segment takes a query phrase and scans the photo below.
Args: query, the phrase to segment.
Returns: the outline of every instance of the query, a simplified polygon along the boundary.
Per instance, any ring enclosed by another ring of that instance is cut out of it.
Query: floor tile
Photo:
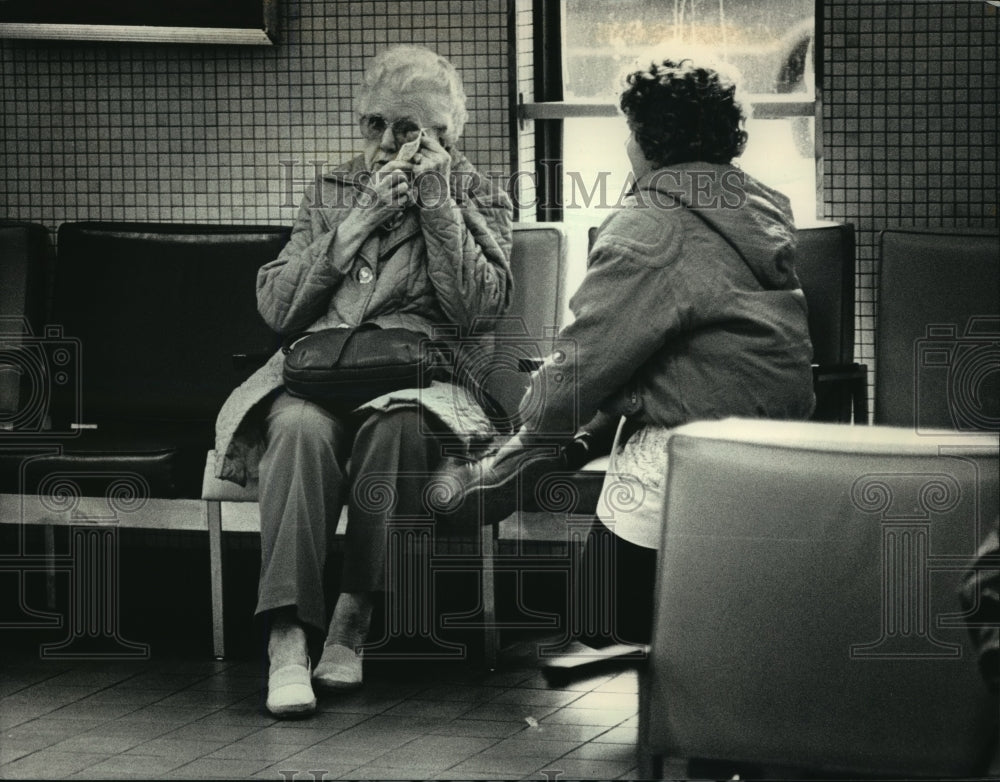
[[[450,701],[405,700],[385,711],[384,714],[388,716],[401,716],[424,719],[451,720],[472,709],[474,704],[460,701]]]
[[[183,760],[191,760],[211,753],[225,745],[225,742],[212,741],[176,740],[157,738],[138,745],[125,753],[127,754],[142,755],[176,758]]]
[[[129,714],[117,720],[106,722],[88,731],[82,735],[133,737],[145,740],[156,738],[176,728],[172,723],[134,722],[129,719]]]
[[[84,663],[47,680],[48,684],[56,686],[81,686],[91,688],[97,688],[114,685],[134,677],[142,672],[143,668],[131,667],[126,664],[105,666],[106,665],[90,665]]]
[[[498,687],[453,684],[449,685],[435,686],[422,690],[419,694],[420,699],[430,701],[460,701],[472,703],[481,703],[491,700],[504,692],[506,688]]]
[[[355,769],[359,767],[355,764],[327,764],[323,766],[315,766],[289,765],[289,760],[287,759],[247,777],[251,779],[258,779],[279,780],[286,782],[297,778],[298,782],[310,782],[314,780],[325,780],[338,779],[346,774],[345,778],[361,778],[348,776]]]
[[[50,720],[46,716],[6,729],[0,736],[5,740],[29,739],[34,738],[52,738],[52,743],[71,737],[103,725],[112,723],[106,720],[94,719],[62,720]]]
[[[182,706],[170,707],[153,704],[129,713],[129,719],[138,722],[172,723],[178,726],[190,723],[201,719],[216,711],[215,707],[193,706]]]
[[[146,737],[97,735],[87,733],[66,739],[56,744],[52,745],[51,749],[57,752],[98,754],[106,756],[113,755],[126,751],[148,740]]]
[[[625,744],[589,742],[578,747],[566,755],[566,759],[593,760],[598,760],[618,762],[623,761],[631,765],[635,765],[636,759],[635,745]]]
[[[238,742],[226,745],[204,757],[209,758],[259,760],[274,763],[301,752],[305,748],[301,745],[289,745],[270,742],[264,743]]]
[[[0,732],[47,715],[54,710],[53,706],[45,704],[24,704],[16,706],[0,707]]]
[[[53,684],[47,681],[21,690],[0,700],[0,710],[5,706],[31,702],[62,705],[70,704],[88,697],[99,691],[101,687],[95,687]]]
[[[76,779],[151,779],[174,769],[186,761],[165,757],[133,755],[116,755],[78,772],[70,777]]]
[[[416,775],[404,768],[395,768],[382,766],[376,763],[371,763],[344,772],[336,779],[357,780],[409,780],[425,778],[423,773]]]
[[[483,755],[507,757],[532,757],[550,761],[563,756],[579,747],[581,742],[569,740],[554,740],[544,739],[537,736],[528,737],[518,734],[518,735],[502,741],[483,751]]]
[[[515,757],[485,756],[481,754],[457,764],[446,771],[446,775],[450,774],[452,779],[464,779],[466,774],[493,774],[499,779],[506,779],[519,778],[532,773],[549,764],[537,758],[525,757]]]
[[[49,750],[41,750],[0,767],[0,776],[11,779],[26,779],[31,778],[56,779],[63,778],[94,764],[97,760],[97,756],[79,753],[67,753],[53,752]]]
[[[55,742],[50,738],[40,738],[32,739],[28,738],[14,739],[9,739],[5,738],[0,744],[0,766],[14,761],[39,750],[52,746]]]
[[[637,727],[620,726],[611,729],[593,738],[594,743],[619,743],[632,745],[636,745],[638,731]]]
[[[116,687],[101,690],[90,695],[81,702],[100,704],[114,704],[131,706],[135,709],[156,703],[169,696],[168,692],[160,690],[125,689]]]
[[[572,702],[575,703],[581,697],[581,693],[569,691],[540,689],[512,688],[495,697],[490,703],[498,704],[504,703],[530,705],[557,706],[564,706]]]
[[[48,717],[55,720],[64,719],[99,719],[112,720],[134,711],[139,707],[130,704],[112,703],[94,703],[79,701],[54,710],[48,713]]]
[[[638,707],[638,699],[635,693],[621,693],[601,691],[586,693],[573,702],[573,706],[579,708],[592,708],[613,711],[629,711],[634,714]]]
[[[434,728],[431,733],[456,736],[475,736],[487,738],[504,738],[525,730],[526,724],[507,721],[477,720],[460,718]]]
[[[245,697],[244,692],[237,693],[213,690],[206,691],[202,690],[188,689],[167,696],[158,701],[157,705],[161,707],[203,707],[216,709],[228,707],[241,700]]]
[[[226,708],[211,713],[198,719],[194,724],[219,725],[242,725],[254,727],[264,727],[275,724],[277,720],[272,716],[254,709],[238,708]]]
[[[402,716],[376,715],[359,723],[340,735],[354,737],[371,737],[377,740],[380,736],[405,735],[412,737],[427,732],[427,726],[439,724],[432,720],[415,720],[413,718]]]
[[[118,688],[133,689],[154,689],[167,690],[171,692],[176,692],[189,686],[193,685],[207,677],[199,673],[192,673],[188,674],[182,673],[171,674],[148,672],[129,678],[118,683]]]
[[[260,690],[264,684],[260,676],[247,676],[237,675],[226,671],[214,675],[190,685],[189,689],[208,692],[229,692],[244,695],[254,693]]]
[[[520,722],[524,725],[529,717],[537,721],[554,712],[556,707],[515,704],[498,704],[491,702],[476,707],[462,715],[465,719],[478,719]]]
[[[249,726],[217,725],[210,725],[197,722],[195,723],[181,726],[163,735],[162,738],[166,740],[188,740],[201,741],[234,742],[257,731],[257,728]]]
[[[544,722],[535,727],[527,727],[516,736],[528,738],[535,736],[541,739],[550,740],[558,740],[582,742],[594,739],[594,738],[609,729],[605,726],[582,725],[572,724],[560,724]]]
[[[324,711],[349,712],[371,714],[379,714],[404,701],[402,697],[385,698],[381,697],[375,697],[366,693],[360,692],[355,694],[341,695],[334,695],[323,693],[318,693],[318,710]]]
[[[628,671],[620,674],[609,681],[595,688],[595,691],[604,692],[632,693],[635,694],[639,692],[639,683],[638,672],[634,671]]]
[[[231,759],[202,757],[162,775],[162,778],[206,779],[219,778],[225,779],[242,778],[258,772],[269,765],[266,761],[250,759]]]
[[[587,709],[570,706],[548,714],[543,719],[543,723],[554,724],[570,724],[604,726],[611,727],[619,725],[630,716],[632,712],[622,711],[611,711],[591,708]]]
[[[629,770],[634,766],[634,759],[621,761],[585,760],[561,758],[540,770],[539,778],[549,778],[557,774],[566,779],[610,779],[615,778]]]
[[[406,768],[435,773],[470,757],[491,746],[495,740],[490,738],[437,736],[420,737],[378,757],[378,765],[391,768]]]
[[[322,742],[294,754],[282,761],[291,767],[304,770],[328,768],[334,766],[341,766],[354,768],[371,762],[386,752],[391,750],[395,744],[388,747],[376,744],[366,743],[349,742],[339,745]]]

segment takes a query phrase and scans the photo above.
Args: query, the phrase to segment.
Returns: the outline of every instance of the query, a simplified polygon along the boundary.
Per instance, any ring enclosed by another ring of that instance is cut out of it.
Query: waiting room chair
[[[1000,439],[995,434],[944,432],[918,434],[905,428],[730,419],[678,427],[668,445],[667,492],[652,641],[640,683],[639,752],[641,778],[659,777],[666,759],[697,759],[729,762],[734,769],[751,764],[769,775],[781,769],[800,779],[805,773],[913,777],[973,776],[983,773],[997,741],[998,695],[982,679],[958,590],[982,539],[997,525]]]
[[[877,312],[875,347],[876,374],[874,416],[876,423],[909,427],[918,431],[939,427],[967,430],[1000,431],[1000,239],[995,232],[964,229],[950,230],[890,229],[880,234]]]
[[[867,366],[854,361],[855,331],[855,249],[854,228],[852,224],[829,223],[797,228],[796,268],[808,305],[808,321],[813,350],[813,371],[816,406],[812,419],[817,421],[868,424]]]

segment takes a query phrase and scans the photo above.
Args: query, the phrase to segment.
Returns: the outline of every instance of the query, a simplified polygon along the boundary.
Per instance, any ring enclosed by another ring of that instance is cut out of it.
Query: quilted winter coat
[[[512,207],[506,193],[492,190],[461,153],[452,152],[451,199],[422,209],[408,208],[397,227],[371,232],[353,258],[331,258],[331,249],[340,224],[359,199],[364,203],[368,176],[361,156],[323,178],[306,192],[289,242],[276,259],[260,268],[257,283],[258,308],[265,321],[281,335],[371,321],[384,328],[402,327],[439,337],[436,327],[457,326],[461,335],[488,333],[495,320],[506,313],[513,293],[510,266]],[[229,395],[216,422],[216,476],[242,485],[256,479],[258,463],[264,447],[263,420],[273,393],[282,387],[283,355],[280,351]],[[449,431],[467,440],[492,436],[492,423],[470,392],[452,383],[436,381],[429,388],[404,390],[381,396],[358,409],[383,410],[398,405],[419,405]]]

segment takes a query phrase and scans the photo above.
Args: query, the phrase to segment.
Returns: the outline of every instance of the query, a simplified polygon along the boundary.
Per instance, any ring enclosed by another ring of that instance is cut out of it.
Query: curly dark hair
[[[649,161],[658,167],[687,162],[728,163],[743,152],[748,135],[743,128],[745,117],[740,104],[735,99],[735,84],[714,70],[697,66],[687,59],[676,62],[665,58],[661,63],[652,63],[649,69],[636,71],[626,76],[626,88],[620,97],[620,105],[643,153]]]

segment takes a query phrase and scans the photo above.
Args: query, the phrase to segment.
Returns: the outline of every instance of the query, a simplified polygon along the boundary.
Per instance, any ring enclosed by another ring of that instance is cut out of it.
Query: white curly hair
[[[466,105],[467,100],[461,78],[455,68],[448,60],[426,47],[415,45],[398,45],[386,49],[372,60],[363,78],[355,99],[355,107],[359,115],[367,115],[372,98],[377,91],[386,90],[403,94],[422,94],[441,98],[441,107],[450,120],[442,136],[442,142],[448,147],[460,137],[468,116]]]

